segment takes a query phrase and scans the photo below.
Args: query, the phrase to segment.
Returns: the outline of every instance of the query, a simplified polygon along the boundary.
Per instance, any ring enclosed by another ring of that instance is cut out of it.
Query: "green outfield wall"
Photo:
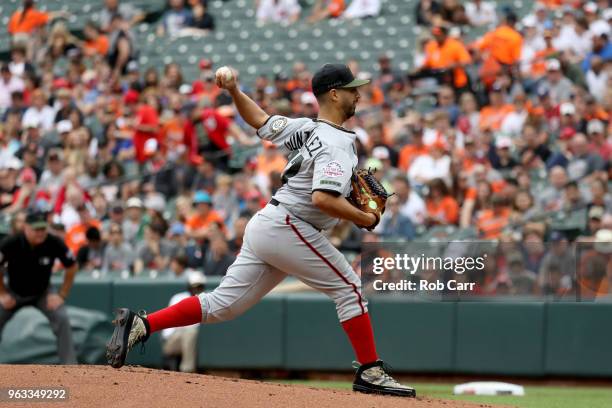
[[[430,302],[396,296],[370,298],[369,302],[379,354],[399,372],[514,375],[540,377],[545,376],[581,376],[612,377],[612,303],[559,303],[530,300],[508,301],[497,299],[492,301]],[[217,369],[265,369],[350,371],[353,353],[337,320],[334,303],[324,296],[313,294],[271,294],[242,316],[233,321],[203,327],[199,335],[199,363],[202,368]],[[114,308],[123,307],[153,311],[166,306],[172,294],[185,290],[186,285],[183,281],[167,278],[96,279],[78,277],[68,300],[70,306],[102,312],[110,318]],[[147,344],[144,354],[137,350],[129,355],[128,363],[159,367],[162,363],[160,334],[155,334]],[[13,361],[10,350],[0,347],[0,361]],[[220,281],[213,279],[207,290],[213,289]],[[47,337],[51,343],[55,341],[49,329]]]

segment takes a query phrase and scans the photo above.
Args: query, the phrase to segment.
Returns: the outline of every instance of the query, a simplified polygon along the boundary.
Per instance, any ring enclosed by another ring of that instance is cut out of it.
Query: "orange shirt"
[[[438,202],[429,199],[426,201],[426,205],[427,211],[429,216],[439,218],[443,218],[447,224],[457,224],[459,217],[459,207],[457,201],[451,196],[446,196]]]
[[[198,230],[209,226],[214,223],[218,223],[221,229],[224,230],[224,222],[222,218],[216,211],[212,210],[204,217],[199,214],[195,214],[187,220],[186,226],[192,230]]]
[[[464,195],[464,199],[465,201],[470,200],[476,200],[477,198],[477,189],[473,187],[468,187],[465,191]]]
[[[428,149],[426,145],[420,146],[412,145],[408,144],[402,148],[399,154],[398,167],[403,170],[407,171],[414,160],[419,156],[424,155],[428,153]]]
[[[548,8],[554,9],[559,7],[563,5],[564,4],[563,0],[538,0],[537,2],[547,7]]]
[[[275,155],[272,157],[268,157],[264,154],[262,154],[257,157],[257,162],[256,173],[268,176],[273,172],[282,173],[284,169],[287,164],[287,159],[282,155]]]
[[[471,63],[471,58],[464,44],[453,38],[447,38],[441,46],[436,40],[429,41],[425,47],[425,58],[424,67],[432,69],[445,69],[457,64],[463,65]],[[454,85],[458,87],[466,86],[467,78],[465,71],[461,68],[454,69]]]
[[[87,239],[85,235],[88,228],[93,226],[101,230],[102,226],[101,222],[97,220],[92,220],[87,223],[80,223],[75,225],[68,230],[65,236],[65,244],[75,255],[81,247],[87,243]]]
[[[506,115],[514,111],[514,107],[510,104],[506,104],[498,108],[491,106],[487,106],[482,109],[480,113],[479,124],[480,129],[483,130],[488,128],[494,130],[499,130],[502,122]]]
[[[499,238],[504,229],[508,224],[511,212],[511,208],[503,208],[499,214],[495,214],[492,209],[481,210],[477,216],[476,223],[477,228],[480,233],[482,238],[487,239],[494,239]]]
[[[14,35],[20,33],[25,33],[29,34],[39,27],[45,25],[49,19],[49,14],[35,9],[29,9],[25,15],[26,16],[22,19],[23,10],[17,10],[11,17],[7,29],[10,34]]]
[[[96,55],[105,56],[109,49],[109,42],[108,37],[104,36],[105,35],[100,35],[96,40],[90,41],[85,42],[85,47],[84,45],[86,55],[91,56]]]
[[[531,73],[530,73],[533,78],[537,78],[541,77],[546,74],[546,63],[548,58],[551,57],[557,53],[557,50],[553,47],[551,48],[547,48],[536,52],[531,68]]]
[[[344,0],[331,0],[329,4],[328,8],[330,15],[330,16],[335,18],[340,16],[343,12],[345,8]]]
[[[487,50],[494,59],[504,64],[510,65],[518,62],[521,56],[522,40],[522,36],[515,30],[508,26],[501,26],[485,35],[477,44],[477,48],[481,50]]]

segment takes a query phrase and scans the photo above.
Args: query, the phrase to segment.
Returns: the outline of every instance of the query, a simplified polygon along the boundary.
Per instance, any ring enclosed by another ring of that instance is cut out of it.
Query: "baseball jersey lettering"
[[[354,146],[356,134],[347,130],[321,121],[315,121],[306,118],[292,119],[279,116],[273,116],[256,132],[260,138],[271,141],[286,153],[291,153],[291,158],[282,175],[283,186],[278,190],[274,197],[297,217],[320,229],[331,229],[339,220],[324,213],[312,204],[312,192],[317,189],[347,196],[350,192],[350,180],[353,170],[357,164],[357,157]]]

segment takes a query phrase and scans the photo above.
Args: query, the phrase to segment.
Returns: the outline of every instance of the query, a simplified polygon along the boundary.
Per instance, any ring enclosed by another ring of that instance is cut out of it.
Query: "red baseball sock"
[[[147,319],[149,323],[150,333],[153,333],[168,328],[186,326],[201,322],[202,318],[202,311],[200,301],[197,296],[192,296],[181,301],[176,304],[148,315]]]
[[[361,365],[373,362],[378,359],[370,318],[368,312],[361,315],[348,320],[341,323],[344,330],[348,336],[355,352],[357,359]]]

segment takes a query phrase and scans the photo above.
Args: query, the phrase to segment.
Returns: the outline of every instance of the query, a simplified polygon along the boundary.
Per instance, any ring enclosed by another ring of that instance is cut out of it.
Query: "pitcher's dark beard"
[[[353,104],[347,108],[344,113],[345,115],[345,121],[349,119],[354,116],[356,108],[356,104]]]

